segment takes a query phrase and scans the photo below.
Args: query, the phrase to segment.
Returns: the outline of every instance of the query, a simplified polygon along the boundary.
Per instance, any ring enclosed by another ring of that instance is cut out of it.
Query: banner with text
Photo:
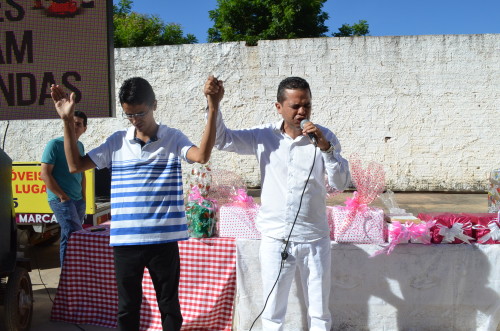
[[[78,110],[84,111],[89,117],[107,117],[112,116],[114,87],[112,37],[112,0],[0,0],[0,24],[3,28],[0,32],[0,120],[33,119],[58,118],[50,94],[50,85],[55,84],[60,85],[69,93],[75,93]]]

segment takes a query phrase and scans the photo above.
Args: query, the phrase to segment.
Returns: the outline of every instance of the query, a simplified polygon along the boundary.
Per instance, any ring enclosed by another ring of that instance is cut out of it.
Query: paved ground
[[[50,321],[50,315],[53,299],[56,292],[60,271],[58,259],[58,243],[45,247],[33,247],[27,250],[26,255],[31,258],[33,270],[30,275],[33,284],[34,300],[34,313],[31,330],[36,331],[72,331],[76,330],[97,331],[109,331],[114,329],[85,325],[75,325],[64,323],[55,323]],[[395,196],[399,207],[415,214],[422,212],[487,212],[487,194],[454,194],[432,193],[397,193]],[[346,198],[352,194],[343,194],[328,200],[328,205],[339,204],[343,204]],[[378,200],[373,203],[374,206],[384,207],[382,203]],[[4,309],[0,307],[0,313]]]

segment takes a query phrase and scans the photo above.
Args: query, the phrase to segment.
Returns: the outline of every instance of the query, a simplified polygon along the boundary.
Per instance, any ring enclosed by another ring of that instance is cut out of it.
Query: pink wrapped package
[[[252,197],[247,195],[246,191],[243,189],[237,189],[237,195],[233,197],[233,202],[225,204],[219,208],[219,237],[228,237],[252,239],[260,239],[261,235],[255,226],[255,222],[259,208],[259,205],[255,204]]]
[[[353,197],[346,200],[345,206],[334,206],[328,208],[328,217],[331,239],[340,242],[363,243],[384,243],[386,236],[386,228],[384,218],[384,213],[382,209],[368,206],[379,194],[383,192],[385,184],[385,175],[382,165],[372,162],[364,169],[361,164],[361,161],[356,157],[351,157],[350,164],[352,180],[357,190],[353,193]]]
[[[409,243],[410,239],[409,224],[404,223],[397,221],[392,221],[388,226],[388,242],[390,243],[390,247],[394,247],[395,245],[405,243]]]
[[[330,238],[338,242],[360,243],[371,243],[380,244],[385,242],[385,235],[386,231],[384,217],[384,213],[382,209],[368,206],[362,211],[353,211],[343,206],[328,206],[327,211],[330,229]],[[341,231],[347,220],[349,220],[349,226],[343,231]]]
[[[434,221],[416,223],[418,222],[405,222],[393,221],[389,224],[388,231],[388,237],[389,245],[385,251],[389,255],[394,249],[397,244],[408,243],[412,243],[431,244],[430,228],[434,225]]]
[[[415,223],[409,224],[409,228],[410,240],[411,243],[426,244],[431,244],[431,228],[434,226],[435,222],[433,221],[429,221],[427,222]]]
[[[410,223],[405,223],[398,221],[392,221],[388,226],[388,239],[389,245],[382,250],[375,253],[376,256],[384,251],[388,256],[398,244],[406,244],[410,242],[411,235],[410,232],[412,228]]]
[[[419,214],[419,218],[423,220],[432,220],[436,222],[431,228],[431,243],[447,243],[455,244],[466,243],[470,244],[470,240],[474,240],[473,235],[472,223],[470,217],[467,217],[460,214],[445,213],[443,214],[435,214],[430,218],[423,214]]]
[[[474,237],[478,243],[483,244],[500,244],[500,226],[497,214],[491,213],[485,213],[483,214],[471,214],[474,233],[473,231]]]
[[[422,213],[417,216],[425,221],[432,220],[436,220],[436,225],[431,228],[433,243],[470,243],[471,240],[476,240],[480,243],[495,243],[500,240],[500,233],[497,232],[497,215],[493,213]],[[492,234],[487,236],[490,232]]]

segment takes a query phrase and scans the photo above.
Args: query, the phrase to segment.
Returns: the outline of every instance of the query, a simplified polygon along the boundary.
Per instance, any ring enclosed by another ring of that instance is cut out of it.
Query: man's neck
[[[284,121],[281,127],[281,131],[289,136],[293,139],[297,138],[298,136],[302,135],[302,131],[292,127],[287,126],[285,122]]]
[[[142,132],[135,129],[135,137],[141,140],[146,143],[153,137],[155,137],[157,134],[159,125],[156,122],[153,127],[149,130],[144,131]]]

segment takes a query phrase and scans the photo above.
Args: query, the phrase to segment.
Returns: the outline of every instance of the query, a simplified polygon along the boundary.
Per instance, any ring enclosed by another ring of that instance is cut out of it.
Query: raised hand
[[[51,96],[54,102],[55,107],[61,119],[67,119],[73,117],[74,110],[75,106],[75,94],[68,95],[59,85],[51,85]]]
[[[224,92],[223,81],[219,80],[212,75],[210,76],[209,76],[204,86],[204,91],[203,91],[208,100],[213,102],[213,103],[218,105],[222,99],[224,94]]]

